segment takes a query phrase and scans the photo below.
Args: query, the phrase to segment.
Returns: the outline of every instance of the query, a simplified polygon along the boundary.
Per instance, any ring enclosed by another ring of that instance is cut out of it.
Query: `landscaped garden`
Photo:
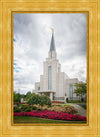
[[[32,124],[33,123],[64,123],[70,121],[81,121],[85,122],[86,121],[86,117],[84,116],[80,116],[77,111],[74,107],[63,103],[54,101],[52,103],[49,97],[44,95],[41,96],[34,94],[32,96],[28,98],[26,103],[25,104],[19,103],[15,103],[16,105],[14,108],[14,123],[29,123],[30,120]]]

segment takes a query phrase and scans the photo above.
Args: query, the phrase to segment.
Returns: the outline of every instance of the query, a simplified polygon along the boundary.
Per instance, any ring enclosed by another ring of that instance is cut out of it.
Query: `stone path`
[[[83,108],[77,104],[71,103],[66,103],[72,106],[78,111],[79,115],[84,116],[88,115],[86,113],[86,109]]]

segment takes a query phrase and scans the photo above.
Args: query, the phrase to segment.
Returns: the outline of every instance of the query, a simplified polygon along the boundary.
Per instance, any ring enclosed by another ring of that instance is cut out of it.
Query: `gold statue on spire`
[[[54,33],[54,29],[52,28],[51,27],[52,33],[53,34]]]

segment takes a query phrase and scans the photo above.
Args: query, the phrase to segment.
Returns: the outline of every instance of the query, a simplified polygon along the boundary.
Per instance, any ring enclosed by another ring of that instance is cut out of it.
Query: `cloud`
[[[73,78],[76,77],[80,80],[85,81],[86,79],[86,14],[82,14],[78,13],[74,14],[69,13],[67,14],[63,13],[63,14],[58,13],[56,14],[37,14],[21,14],[17,13],[19,14],[14,14],[14,67],[14,90],[18,91],[16,90],[20,89],[22,93],[23,92],[34,89],[34,86],[35,82],[40,80],[40,76],[43,72],[43,62],[48,56],[48,52],[50,47],[51,35],[51,28],[54,28],[54,32],[55,44],[57,53],[57,57],[62,66],[62,71],[69,75],[69,77]]]

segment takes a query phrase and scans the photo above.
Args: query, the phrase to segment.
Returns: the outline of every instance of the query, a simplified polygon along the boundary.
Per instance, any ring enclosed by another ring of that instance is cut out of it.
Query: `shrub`
[[[31,105],[38,104],[42,106],[45,105],[49,105],[50,106],[51,105],[51,101],[49,97],[45,95],[41,95],[41,96],[33,94],[27,101],[28,104]]]
[[[68,98],[66,98],[66,103],[68,103]]]
[[[39,103],[41,106],[46,105],[51,106],[51,101],[49,97],[45,95],[41,95],[40,98],[40,103]]]
[[[70,114],[74,114],[77,113],[77,110],[72,106],[65,106],[66,112]]]
[[[27,101],[28,104],[30,105],[39,104],[40,102],[40,96],[35,94],[33,94]]]
[[[37,108],[38,107],[34,106],[33,105],[32,110],[36,110]]]
[[[74,114],[78,112],[77,111],[73,106],[67,105],[52,105],[52,107],[46,109],[48,110],[58,112],[65,112],[70,114]],[[43,109],[44,111],[44,106]]]
[[[21,109],[17,107],[14,107],[14,112],[21,112]]]
[[[62,107],[61,105],[57,105],[55,106]]]
[[[65,102],[62,102],[62,104],[65,104]]]
[[[81,102],[85,101],[83,100],[85,99],[81,98]]]
[[[81,106],[82,107],[85,109],[87,108],[86,104]]]
[[[32,110],[32,106],[21,105],[21,110],[25,112],[27,111],[31,111]]]
[[[26,111],[24,110],[28,108],[29,107],[25,105],[21,105],[21,110],[24,111]]]
[[[31,107],[27,107],[29,108],[25,109],[25,112],[29,112],[33,110],[32,109]]]
[[[41,109],[45,110],[48,110],[46,107]]]
[[[35,110],[40,111],[43,109],[38,108]]]

